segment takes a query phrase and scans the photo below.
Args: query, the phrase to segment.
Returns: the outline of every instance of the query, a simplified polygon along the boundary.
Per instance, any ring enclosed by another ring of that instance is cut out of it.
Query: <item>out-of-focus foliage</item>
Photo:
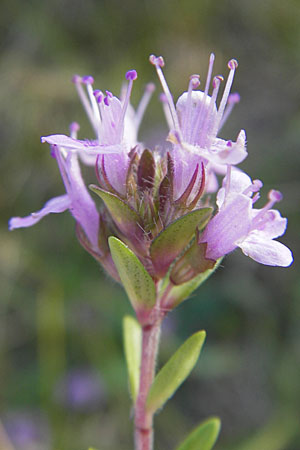
[[[76,241],[73,220],[68,214],[50,216],[31,229],[7,232],[7,221],[11,215],[25,215],[40,208],[47,199],[64,192],[55,161],[49,155],[49,149],[38,140],[40,135],[67,132],[69,123],[75,120],[81,123],[80,137],[92,137],[91,132],[70,80],[73,73],[94,75],[97,87],[118,92],[126,71],[134,67],[140,76],[134,87],[133,102],[137,101],[145,83],[156,79],[153,68],[148,62],[149,53],[164,54],[166,61],[165,73],[175,96],[187,88],[189,74],[199,72],[204,79],[210,50],[216,53],[216,70],[225,73],[228,58],[236,57],[240,64],[234,86],[241,94],[241,101],[224,131],[224,136],[233,136],[243,127],[247,131],[249,156],[242,166],[251,176],[265,180],[265,194],[270,187],[281,190],[285,197],[279,209],[289,218],[289,230],[282,240],[294,250],[296,263],[289,269],[263,267],[236,253],[227,257],[218,270],[189,301],[183,303],[166,321],[161,344],[160,367],[190,334],[202,328],[207,330],[207,341],[197,369],[156,420],[156,448],[174,448],[199,421],[210,415],[220,415],[223,425],[217,448],[280,450],[297,450],[300,446],[297,424],[299,417],[299,340],[300,286],[297,266],[299,218],[300,66],[300,9],[298,0],[226,0],[222,1],[196,0],[74,0],[32,1],[2,0],[0,17],[1,83],[0,91],[1,179],[0,281],[1,289],[0,318],[0,418],[16,449],[33,449],[32,441],[39,450],[59,449],[80,450],[93,446],[101,450],[132,449],[132,424],[122,343],[121,318],[132,311],[123,291],[106,277],[98,266]],[[152,101],[139,137],[150,145],[165,134],[167,129],[159,105]],[[88,181],[95,182],[91,171]]]

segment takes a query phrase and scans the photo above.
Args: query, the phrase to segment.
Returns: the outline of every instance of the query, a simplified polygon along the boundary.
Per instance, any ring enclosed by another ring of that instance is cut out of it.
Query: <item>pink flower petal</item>
[[[285,233],[287,225],[287,219],[282,217],[278,210],[270,210],[265,213],[263,220],[256,225],[256,228],[259,232],[262,237],[263,235],[265,239],[273,239],[281,236]],[[253,218],[261,211],[259,210],[253,210]]]
[[[262,236],[260,232],[255,231],[250,233],[248,237],[242,242],[238,244],[242,250],[245,255],[250,257],[259,263],[271,266],[276,266],[287,267],[291,265],[293,261],[293,256],[291,250],[280,242],[271,240],[272,239],[267,240]]]
[[[48,142],[51,145],[56,145],[59,147],[63,147],[64,149],[76,152],[79,151],[83,151],[90,154],[95,154],[99,153],[103,154],[110,153],[119,153],[124,151],[122,144],[106,145],[102,145],[97,143],[97,141],[89,141],[77,140],[65,135],[56,134],[58,135],[52,135],[46,136],[41,138],[42,143]]]
[[[9,224],[9,230],[17,229],[18,228],[29,227],[35,224],[41,220],[45,216],[51,213],[59,213],[63,212],[69,208],[71,203],[68,195],[64,195],[57,197],[53,198],[46,202],[46,203],[42,209],[36,212],[32,213],[28,216],[22,218],[20,217],[14,217],[10,219]]]

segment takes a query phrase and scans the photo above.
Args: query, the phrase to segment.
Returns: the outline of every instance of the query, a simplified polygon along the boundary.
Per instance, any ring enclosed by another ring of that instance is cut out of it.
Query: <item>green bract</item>
[[[156,299],[156,292],[155,285],[151,277],[135,254],[121,241],[115,237],[111,236],[109,239],[109,245],[113,260],[117,268],[120,278],[133,307],[137,313],[142,310],[150,310],[155,305]]]
[[[144,234],[141,225],[141,219],[136,211],[120,198],[116,195],[99,188],[99,187],[94,185],[90,185],[90,189],[98,195],[102,199],[105,204],[115,224],[118,228],[132,243],[137,249],[141,250],[144,238]]]

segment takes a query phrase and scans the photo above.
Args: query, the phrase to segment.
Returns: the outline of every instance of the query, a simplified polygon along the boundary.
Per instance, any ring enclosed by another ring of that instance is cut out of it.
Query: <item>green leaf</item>
[[[181,302],[185,300],[203,283],[212,275],[219,266],[223,258],[219,258],[214,267],[205,271],[205,272],[201,273],[194,278],[187,282],[177,286],[173,287],[169,295],[169,299],[168,304],[172,304],[172,308],[178,306]]]
[[[208,419],[197,427],[185,440],[176,450],[211,450],[215,443],[219,434],[220,428],[220,420],[214,417],[209,419]]]
[[[131,395],[134,403],[137,396],[139,386],[140,372],[141,353],[142,341],[142,335],[141,326],[135,318],[131,316],[125,316],[123,320],[123,335],[125,355],[127,366],[128,375]]]
[[[138,312],[140,310],[150,309],[155,305],[156,299],[156,290],[155,285],[151,277],[135,254],[121,241],[115,237],[111,236],[109,239],[109,245],[112,257],[123,285],[134,309]]]
[[[186,247],[194,234],[197,227],[203,228],[209,220],[212,212],[212,208],[200,208],[202,209],[195,210],[179,218],[167,226],[154,240],[150,248],[150,254],[158,276],[163,277],[167,272],[170,265],[174,260]]]
[[[116,195],[106,191],[102,189],[95,185],[90,185],[89,188],[94,192],[102,199],[110,214],[114,222],[122,233],[127,236],[137,249],[143,249],[144,232],[142,228],[141,219],[137,212],[121,199]]]
[[[163,367],[156,376],[150,390],[147,400],[146,408],[147,412],[154,413],[165,404],[168,399],[173,395],[178,388],[188,376],[197,362],[206,335],[205,331],[199,331],[187,339]]]

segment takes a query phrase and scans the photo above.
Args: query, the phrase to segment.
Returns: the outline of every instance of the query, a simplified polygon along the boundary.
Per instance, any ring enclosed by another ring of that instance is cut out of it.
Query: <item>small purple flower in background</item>
[[[50,442],[50,437],[49,426],[45,418],[39,414],[26,411],[9,413],[4,421],[4,426],[8,436],[14,446],[15,450],[50,450],[51,447]]]
[[[80,369],[74,369],[67,373],[63,378],[59,380],[55,389],[54,396],[57,402],[58,403],[66,408],[81,412],[89,412],[94,411],[101,407],[105,403],[106,393],[103,383],[98,374],[91,370],[84,368]]]

